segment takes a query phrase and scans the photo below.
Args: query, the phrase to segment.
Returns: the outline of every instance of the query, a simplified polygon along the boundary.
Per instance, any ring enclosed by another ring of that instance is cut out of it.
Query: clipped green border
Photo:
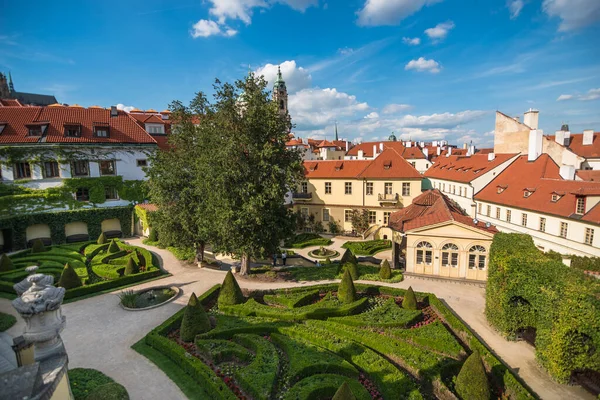
[[[319,256],[321,255],[312,254],[316,251],[318,251],[321,249],[316,249],[314,250],[309,251],[308,256],[311,257],[324,260],[328,258],[335,258],[339,256],[340,254],[338,251],[334,250],[326,249],[334,252],[334,254],[333,255]]]

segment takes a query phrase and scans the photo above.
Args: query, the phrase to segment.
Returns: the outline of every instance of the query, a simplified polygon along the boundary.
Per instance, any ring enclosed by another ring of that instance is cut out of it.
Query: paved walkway
[[[106,294],[63,305],[63,313],[67,318],[67,325],[62,334],[69,356],[69,368],[83,367],[98,369],[126,387],[132,399],[186,399],[178,387],[157,367],[130,347],[152,329],[184,306],[192,292],[199,294],[223,280],[224,272],[184,265],[168,251],[143,245],[140,239],[131,239],[129,243],[152,250],[161,258],[165,269],[173,275],[157,281],[137,285],[135,290],[156,285],[172,284],[182,288],[183,294],[173,302],[149,311],[131,312],[122,310],[118,304],[119,300],[115,293]],[[595,399],[581,388],[556,384],[536,365],[533,349],[522,342],[508,342],[490,328],[484,317],[485,293],[483,288],[463,284],[410,277],[400,283],[387,285],[400,288],[411,286],[417,291],[434,293],[443,300],[506,362],[544,399]],[[294,283],[286,282],[271,283],[240,279],[240,287],[250,289],[259,289],[304,286],[329,282]],[[0,298],[0,312],[16,314],[8,300]],[[13,335],[22,334],[24,324],[20,317],[18,323],[7,332]]]

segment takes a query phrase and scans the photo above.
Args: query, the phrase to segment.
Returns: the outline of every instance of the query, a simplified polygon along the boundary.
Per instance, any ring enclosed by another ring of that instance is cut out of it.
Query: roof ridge
[[[158,145],[158,143],[154,137],[146,131],[145,127],[142,127],[138,122],[130,113],[123,111],[126,116],[135,124],[135,126],[142,130],[146,136],[150,138],[152,141]]]

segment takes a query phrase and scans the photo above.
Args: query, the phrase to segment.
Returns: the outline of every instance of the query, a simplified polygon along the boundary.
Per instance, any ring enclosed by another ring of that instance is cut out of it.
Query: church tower
[[[282,77],[281,71],[279,66],[278,71],[277,78],[274,84],[273,91],[273,99],[277,102],[280,114],[284,116],[288,114],[288,95],[286,86],[285,82]]]
[[[9,87],[6,76],[4,74],[0,72],[0,98],[2,98],[6,99],[11,97],[11,95]]]

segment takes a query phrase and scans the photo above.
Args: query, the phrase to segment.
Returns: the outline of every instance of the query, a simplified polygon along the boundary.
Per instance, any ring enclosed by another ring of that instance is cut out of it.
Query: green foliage
[[[324,263],[328,265],[331,264],[331,261],[330,257],[326,257],[326,258]]]
[[[465,400],[490,400],[490,392],[489,385],[485,369],[478,351],[474,351],[467,359],[464,363],[456,379],[456,391],[461,398]]]
[[[339,224],[335,219],[331,218],[328,225],[328,230],[332,235],[336,235],[342,232]]]
[[[351,250],[354,255],[372,255],[377,253],[381,251],[391,249],[392,244],[390,240],[373,240],[369,241],[349,241],[343,244],[342,247]]]
[[[333,242],[329,239],[321,237],[319,234],[313,233],[303,233],[294,236],[284,242],[284,247],[289,248],[299,248],[297,249],[313,246],[325,246],[329,245]]]
[[[356,290],[354,286],[353,281],[350,270],[346,269],[343,276],[338,289],[338,297],[342,302],[347,303],[353,303],[356,299]]]
[[[76,368],[68,370],[68,375],[72,393],[73,393],[75,400],[86,400],[91,393],[108,384],[115,384],[114,380],[96,369]],[[113,399],[127,399],[129,397],[117,397]],[[109,397],[107,399],[113,400]]]
[[[332,400],[356,400],[356,398],[352,392],[347,382],[344,382],[333,396]]]
[[[154,242],[158,241],[157,229],[150,228],[150,230],[148,238],[150,241],[154,241]]]
[[[186,342],[192,342],[197,335],[209,331],[211,328],[211,324],[205,311],[201,304],[199,303],[195,293],[192,293],[184,312],[180,332],[180,339]]]
[[[589,257],[575,256],[571,256],[571,268],[573,268],[584,271],[591,271],[600,272],[600,257]]]
[[[76,288],[82,286],[82,283],[81,279],[70,264],[68,261],[65,265],[57,285],[66,289],[71,289]]]
[[[228,271],[221,287],[218,302],[219,307],[224,306],[239,304],[243,303],[245,299],[242,292],[240,287],[236,280],[231,271]]]
[[[370,226],[369,219],[369,211],[366,209],[359,210],[357,209],[353,209],[351,217],[351,222],[353,230],[361,234],[365,232]]]
[[[11,327],[16,323],[16,319],[13,315],[7,314],[0,312],[0,332],[4,332],[5,331]]]
[[[372,396],[368,392],[358,381],[342,375],[335,375],[331,373],[321,373],[305,378],[293,386],[283,399],[288,400],[300,400],[323,399],[329,399],[334,396],[339,387],[343,384],[347,384],[351,386],[352,393],[356,393],[356,397],[352,397],[352,399],[367,400],[371,400]]]
[[[64,179],[63,182],[64,188],[71,193],[75,192],[80,188],[84,188],[88,189],[90,195],[89,200],[91,203],[100,204],[104,203],[106,200],[105,194],[106,188],[113,188],[118,192],[119,198],[124,200],[142,202],[148,197],[143,188],[143,181],[134,180],[124,181],[122,176],[103,176],[101,177],[76,178]]]
[[[5,272],[9,271],[14,270],[14,266],[11,260],[6,254],[2,254],[0,257],[0,272]]]
[[[358,265],[355,263],[349,262],[345,264],[344,264],[342,268],[342,272],[347,271],[349,272],[353,280],[358,280],[359,278]]]
[[[414,343],[417,345],[445,354],[458,359],[465,355],[464,350],[455,338],[441,322],[437,321],[415,329],[407,329],[392,327],[385,330],[386,335]],[[405,312],[420,313],[419,311],[412,311],[404,310]]]
[[[84,400],[129,400],[129,396],[127,391],[123,385],[113,382],[98,387],[89,394]]]
[[[294,292],[287,294],[282,293],[271,295],[264,295],[264,301],[268,304],[273,304],[282,305],[288,308],[294,308],[301,307],[307,305],[311,303],[319,297],[319,290],[310,290],[305,292]]]
[[[386,327],[407,327],[416,322],[422,316],[422,312],[417,310],[406,310],[398,307],[393,298],[381,303],[379,303],[369,310],[357,315],[343,317],[329,318],[330,320],[351,326]]]
[[[139,267],[133,258],[134,257],[129,257],[131,258],[128,258],[124,273],[125,276],[139,273]]]
[[[274,388],[279,368],[279,357],[276,348],[272,343],[261,337],[254,335],[244,334],[234,335],[234,340],[250,349],[256,354],[254,359],[246,368],[234,371],[234,375],[240,386],[256,400],[266,400],[270,398]]]
[[[402,307],[405,309],[412,310],[416,310],[417,308],[417,300],[413,290],[411,286],[409,286],[408,290],[407,290],[402,302]]]
[[[119,247],[118,243],[114,238],[111,242],[109,247],[108,248],[108,253],[112,253],[111,254],[120,252],[121,250]]]
[[[136,308],[136,302],[139,295],[135,292],[133,290],[129,289],[130,290],[125,290],[122,292],[118,294],[121,303],[124,307],[131,308]]]
[[[342,256],[341,261],[340,259],[340,264],[343,265],[347,263],[357,263],[357,259],[356,258],[350,249],[347,249]]]
[[[37,253],[41,253],[45,251],[45,247],[42,240],[41,239],[37,239],[33,241],[33,244],[31,249],[31,253],[33,254]]]
[[[386,279],[390,279],[392,277],[392,273],[390,265],[387,259],[386,258],[380,268],[379,275],[382,280]]]
[[[97,240],[97,244],[102,245],[107,243],[107,239],[103,231],[98,238]]]

